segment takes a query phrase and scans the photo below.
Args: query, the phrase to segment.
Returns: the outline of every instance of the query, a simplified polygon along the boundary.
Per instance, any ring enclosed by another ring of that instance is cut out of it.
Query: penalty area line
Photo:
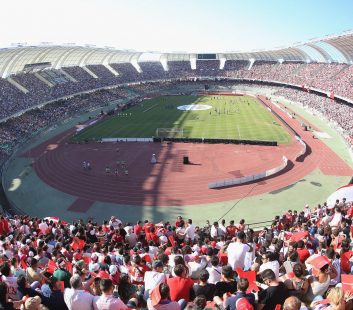
[[[141,112],[143,113],[147,112],[157,106],[159,104],[156,104],[143,111]]]

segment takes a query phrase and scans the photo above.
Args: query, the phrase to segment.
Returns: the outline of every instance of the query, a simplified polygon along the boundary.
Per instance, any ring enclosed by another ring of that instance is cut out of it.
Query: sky
[[[108,46],[124,50],[174,52],[208,52],[247,51],[288,46],[301,42],[331,34],[339,34],[347,30],[353,29],[353,1],[349,0],[241,0],[89,0],[1,0],[0,29],[0,47],[8,47],[15,43],[26,43],[30,45],[36,45],[42,42],[49,42],[57,44],[72,43],[80,45],[89,44],[101,47]]]

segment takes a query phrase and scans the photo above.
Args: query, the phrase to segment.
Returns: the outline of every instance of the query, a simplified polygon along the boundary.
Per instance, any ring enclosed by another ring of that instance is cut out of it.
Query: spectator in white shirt
[[[190,241],[194,242],[195,236],[195,228],[193,224],[192,223],[192,219],[188,219],[187,224],[187,226],[185,230],[185,237],[186,241],[190,240]]]
[[[206,260],[201,256],[197,255],[193,257],[193,261],[190,261],[188,264],[189,268],[190,266],[191,279],[197,280],[200,276],[200,272],[206,268],[207,264]]]
[[[249,245],[245,243],[246,236],[244,232],[240,230],[237,234],[237,238],[235,242],[230,243],[227,249],[228,257],[228,263],[232,268],[234,270],[238,267],[243,268],[244,266],[245,257],[247,252],[251,252],[253,248]]]
[[[272,252],[268,252],[262,255],[262,264],[259,269],[259,273],[257,274],[260,274],[267,269],[271,269],[274,273],[276,277],[277,281],[279,277],[279,263],[277,259],[276,254]]]
[[[46,221],[43,218],[41,222],[38,226],[38,227],[41,231],[43,235],[46,235],[48,228],[49,228]]]
[[[109,222],[109,226],[113,226],[115,228],[113,229],[118,229],[119,225],[123,223],[122,222],[114,216],[111,216],[111,218]]]
[[[29,235],[31,233],[30,230],[29,226],[23,221],[21,224],[22,224],[20,228],[20,232],[24,234],[25,235]]]
[[[335,207],[334,210],[334,215],[332,219],[329,224],[332,228],[340,227],[339,226],[342,220],[342,214],[339,208],[340,207]]]
[[[224,233],[221,228],[219,226],[218,222],[214,222],[211,228],[211,238],[216,238],[220,236],[225,235],[225,231]]]
[[[212,257],[210,262],[211,266],[206,268],[207,272],[208,270],[209,276],[208,283],[216,284],[216,283],[220,281],[221,278],[222,268],[219,264],[219,259],[216,255],[212,256]]]
[[[184,241],[184,240],[186,236],[185,230],[186,230],[185,226],[185,222],[182,220],[181,221],[180,219],[179,226],[176,230],[176,235],[177,239],[181,242]]]
[[[93,300],[94,296],[89,293],[84,291],[83,288],[82,281],[79,275],[77,274],[76,274],[72,276],[70,280],[70,284],[71,288],[66,288],[64,292],[64,299],[66,304],[69,309],[70,310],[81,310],[83,309],[88,310],[92,310],[93,308]]]
[[[153,262],[153,270],[151,271],[146,271],[144,276],[145,290],[145,300],[147,300],[152,290],[161,283],[165,283],[167,279],[166,275],[163,272],[163,264],[161,261],[157,260]]]
[[[113,295],[113,284],[111,280],[109,279],[102,279],[100,282],[100,288],[102,292],[102,296],[95,296],[93,300],[93,306],[94,310],[124,310],[129,308],[123,303],[123,301],[119,298],[115,298]]]
[[[136,245],[137,241],[137,236],[133,231],[133,227],[128,227],[130,228],[126,230],[127,232],[126,236],[125,237],[125,242],[126,240],[129,244],[130,248],[132,248]]]
[[[221,225],[220,223],[219,227],[222,232],[221,236],[225,236],[226,234],[225,220],[223,219],[222,218]]]

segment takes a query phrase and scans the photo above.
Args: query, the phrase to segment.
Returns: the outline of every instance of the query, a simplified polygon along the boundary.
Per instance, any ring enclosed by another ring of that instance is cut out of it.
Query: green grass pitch
[[[125,111],[120,115],[115,115],[104,120],[80,132],[72,138],[72,142],[82,141],[86,139],[91,140],[98,140],[102,138],[130,137],[137,138],[156,136],[156,128],[183,128],[183,136],[190,138],[215,138],[255,140],[276,141],[280,144],[288,144],[290,141],[290,136],[280,123],[257,99],[247,96],[219,96],[215,97],[207,96],[161,96],[151,99],[145,100],[140,104]],[[192,111],[182,111],[177,109],[178,105],[203,104],[212,106],[210,110]]]

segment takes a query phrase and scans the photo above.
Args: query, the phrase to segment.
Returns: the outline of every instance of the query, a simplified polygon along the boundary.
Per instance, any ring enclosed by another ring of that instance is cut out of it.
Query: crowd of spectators
[[[168,69],[167,74],[168,78],[172,79],[175,78],[186,79],[196,77],[195,72],[195,70],[192,70],[190,61],[169,61],[168,64]]]
[[[152,80],[162,80],[166,79],[166,72],[160,62],[140,62],[139,65],[141,70],[142,70],[140,78],[141,79],[145,81]]]
[[[134,66],[130,63],[114,63],[109,65],[119,73],[119,82],[122,83],[130,83],[139,81],[139,73]]]
[[[286,98],[295,102],[300,102],[305,106],[310,108],[317,112],[321,113],[326,119],[332,122],[337,124],[345,133],[351,137],[353,137],[352,119],[353,119],[353,109],[351,106],[336,102],[327,97],[318,96],[316,94],[304,91],[286,88],[282,88],[274,93],[275,95],[282,96]]]
[[[115,75],[108,68],[102,65],[88,65],[87,69],[91,71],[94,76],[87,72],[84,67],[75,66],[62,68],[62,70],[71,76],[75,81],[65,77],[61,71],[52,69],[54,75],[63,76],[62,80],[66,83],[54,83],[54,86],[50,86],[33,73],[20,73],[12,76],[11,78],[26,89],[27,94],[12,85],[6,80],[0,78],[0,105],[4,108],[0,109],[0,119],[38,104],[85,91],[114,85],[155,80],[170,79],[193,79],[199,77],[215,77],[239,78],[270,81],[276,81],[304,86],[308,88],[317,88],[353,100],[353,66],[345,64],[334,64],[286,62],[282,63],[263,61],[256,61],[249,70],[249,61],[237,60],[227,60],[221,71],[219,60],[196,60],[196,69],[192,70],[190,61],[169,61],[166,72],[160,62],[139,62],[141,73],[130,63],[114,63],[109,65],[119,74]],[[40,75],[45,78],[45,74]]]
[[[275,62],[256,61],[253,65],[252,64],[251,70],[243,70],[241,76],[243,78],[253,79],[260,80],[274,80],[273,76],[274,72],[279,65],[279,63]]]
[[[235,60],[226,60],[225,64],[224,65],[223,71],[221,71],[222,75],[222,76],[226,77],[239,78],[243,77],[244,73],[249,67],[250,63],[249,61]]]
[[[328,93],[332,91],[335,94],[348,99],[353,100],[353,66],[345,64],[335,64],[311,63],[307,64],[292,62],[277,63],[271,62],[256,61],[250,71],[242,71],[239,77],[259,80],[276,81],[298,85],[302,85],[308,88],[314,88],[319,89]]]
[[[62,120],[67,119],[76,114],[86,111],[88,111],[93,108],[102,106],[111,101],[125,98],[126,94],[126,90],[119,88],[114,89],[102,90],[89,94],[84,94],[64,100],[60,100],[52,104],[49,104],[40,109],[31,110],[17,117],[9,119],[6,122],[0,123],[0,164],[11,155],[14,149],[17,144],[24,141],[40,130],[49,126],[51,126]]]
[[[32,73],[21,73],[16,75],[12,76],[12,79],[24,87],[29,91],[26,95],[31,97],[34,101],[37,97],[38,99],[43,101],[47,101],[51,99],[51,98],[49,90],[51,88]]]
[[[196,60],[196,68],[195,72],[196,76],[203,76],[218,77],[222,75],[220,69],[220,61],[218,60]]]
[[[88,65],[87,68],[96,75],[99,79],[108,80],[116,77],[108,68],[102,65]]]
[[[63,72],[62,70],[43,70],[37,72],[39,76],[43,77],[45,79],[51,84],[53,85],[62,84],[69,82],[70,80]]]
[[[326,309],[345,310],[352,309],[353,277],[352,225],[353,205],[344,199],[331,206],[321,205],[311,208],[307,205],[302,211],[289,211],[275,218],[270,225],[259,231],[253,231],[243,219],[237,224],[231,219],[228,224],[224,219],[198,226],[191,219],[185,220],[180,216],[173,222],[154,223],[148,220],[133,223],[123,222],[115,216],[99,224],[92,220],[67,223],[55,217],[42,219],[25,216],[0,216],[0,309],[85,309],[89,310],[122,309],[176,310],[183,309],[250,309],[317,310]]]

